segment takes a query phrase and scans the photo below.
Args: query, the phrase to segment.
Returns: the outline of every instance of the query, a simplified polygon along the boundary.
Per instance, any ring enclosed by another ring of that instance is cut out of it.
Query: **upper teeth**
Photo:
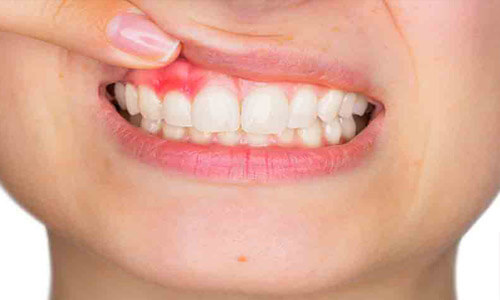
[[[284,130],[287,126],[289,117],[288,108],[288,101],[286,95],[280,88],[273,86],[269,86],[267,87],[261,87],[254,90],[243,100],[242,107],[242,128],[246,133],[265,134],[278,134]]]
[[[144,86],[140,86],[138,90],[139,90],[139,106],[141,113],[146,119],[153,120],[157,120],[161,119],[162,103],[154,91],[148,87]]]
[[[195,136],[196,140],[206,142],[212,138],[212,133],[220,133],[216,136],[222,144],[231,145],[237,144],[241,136],[240,132],[245,132],[249,144],[264,145],[268,143],[266,135],[276,135],[276,143],[291,143],[294,138],[294,130],[297,129],[297,135],[306,146],[314,147],[322,143],[323,137],[330,143],[338,143],[341,138],[349,140],[356,134],[356,125],[352,116],[365,114],[368,106],[368,98],[362,95],[335,90],[328,90],[320,92],[314,87],[307,85],[301,85],[292,93],[287,93],[281,86],[272,84],[258,86],[247,93],[240,101],[234,91],[221,85],[208,85],[201,89],[192,99],[183,92],[175,90],[169,91],[161,98],[150,88],[146,86],[135,87],[132,83],[124,84],[118,82],[115,86],[115,95],[120,108],[128,110],[130,115],[141,113],[143,120],[141,126],[149,132],[157,132],[161,130],[161,119],[169,126],[164,128],[164,134],[173,138],[180,137],[186,132],[182,128],[193,127],[189,132]]]
[[[207,132],[221,132],[236,131],[240,125],[240,113],[239,104],[236,96],[232,92],[225,88],[220,86],[211,86],[201,90],[195,97],[191,113],[194,127],[200,131]]]
[[[320,100],[318,106],[318,115],[321,120],[327,123],[332,122],[337,116],[341,106],[343,99],[345,95],[342,91],[335,90],[331,90],[326,93]]]
[[[318,111],[317,104],[317,97],[315,91],[310,87],[301,87],[297,92],[290,102],[289,107],[289,113],[288,128],[306,128],[310,126],[314,123],[317,118]]]
[[[139,98],[137,90],[132,84],[127,84],[125,88],[125,96],[127,109],[130,115],[135,115],[139,113],[140,112],[139,105],[138,100],[139,102]]]
[[[163,110],[162,115],[168,124],[181,127],[188,127],[192,126],[191,115],[191,103],[189,99],[182,93],[177,91],[171,91],[165,95],[163,105]]]

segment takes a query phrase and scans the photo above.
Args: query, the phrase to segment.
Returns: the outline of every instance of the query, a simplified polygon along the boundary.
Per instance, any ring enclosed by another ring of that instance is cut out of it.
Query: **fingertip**
[[[172,49],[170,53],[166,53],[164,57],[159,60],[159,63],[164,64],[162,65],[167,65],[174,61],[180,54],[182,47],[180,41],[177,41],[175,46]]]
[[[130,12],[120,14],[111,19],[107,26],[106,32],[108,40],[113,47],[128,54],[136,57],[142,61],[147,61],[160,66],[165,65],[174,60],[180,54],[180,41],[163,32],[158,26],[148,19],[145,15]]]

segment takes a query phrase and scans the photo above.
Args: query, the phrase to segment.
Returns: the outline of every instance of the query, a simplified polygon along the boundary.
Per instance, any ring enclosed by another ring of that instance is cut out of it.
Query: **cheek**
[[[62,130],[53,114],[57,107],[56,103],[48,100],[44,95],[60,95],[57,90],[57,75],[58,69],[57,52],[54,48],[37,41],[30,40],[14,35],[2,33],[0,37],[0,63],[4,71],[0,73],[0,139],[2,143],[2,148],[0,152],[0,171],[2,182],[9,191],[14,194],[21,204],[36,214],[49,209],[47,204],[35,203],[36,199],[41,198],[38,194],[47,196],[46,179],[58,173],[57,167],[46,169],[60,143],[56,137]],[[46,68],[50,65],[53,72],[47,74]],[[46,61],[39,61],[38,57],[45,57]],[[37,76],[33,74],[46,74],[46,76]]]
[[[414,92],[395,105],[403,129],[398,132],[401,151],[396,157],[411,166],[411,177],[415,187],[409,210],[409,218],[428,241],[436,241],[440,244],[457,239],[470,224],[489,204],[500,186],[500,120],[498,116],[500,112],[500,53],[499,49],[500,3],[493,1],[467,0],[450,1],[388,1],[393,7],[395,18],[407,43],[413,64],[417,85]]]

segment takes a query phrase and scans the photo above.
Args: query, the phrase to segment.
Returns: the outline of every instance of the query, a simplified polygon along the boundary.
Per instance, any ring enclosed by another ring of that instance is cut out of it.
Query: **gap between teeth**
[[[336,90],[329,90],[319,95],[313,87],[308,85],[301,85],[289,99],[280,86],[264,85],[256,88],[240,101],[230,90],[220,86],[206,86],[192,99],[180,91],[170,91],[160,98],[153,90],[146,86],[135,87],[134,84],[117,82],[114,87],[114,94],[120,108],[130,115],[130,122],[150,133],[160,135],[166,139],[204,144],[215,143],[230,146],[247,144],[256,147],[272,145],[317,147],[348,142],[366,125],[360,125],[361,116],[368,120],[369,99],[364,95]]]

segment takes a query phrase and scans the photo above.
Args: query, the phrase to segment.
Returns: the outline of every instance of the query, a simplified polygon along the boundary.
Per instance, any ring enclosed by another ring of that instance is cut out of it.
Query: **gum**
[[[255,88],[272,84],[281,88],[290,100],[299,87],[304,86],[304,83],[282,82],[256,82],[201,68],[191,63],[184,58],[180,58],[168,66],[159,69],[149,70],[131,70],[124,80],[137,86],[144,85],[153,89],[162,100],[164,95],[173,90],[182,92],[192,100],[202,88],[208,85],[218,85],[223,86],[235,93],[240,101]],[[328,88],[307,84],[314,89],[319,97],[325,94],[328,90]]]

